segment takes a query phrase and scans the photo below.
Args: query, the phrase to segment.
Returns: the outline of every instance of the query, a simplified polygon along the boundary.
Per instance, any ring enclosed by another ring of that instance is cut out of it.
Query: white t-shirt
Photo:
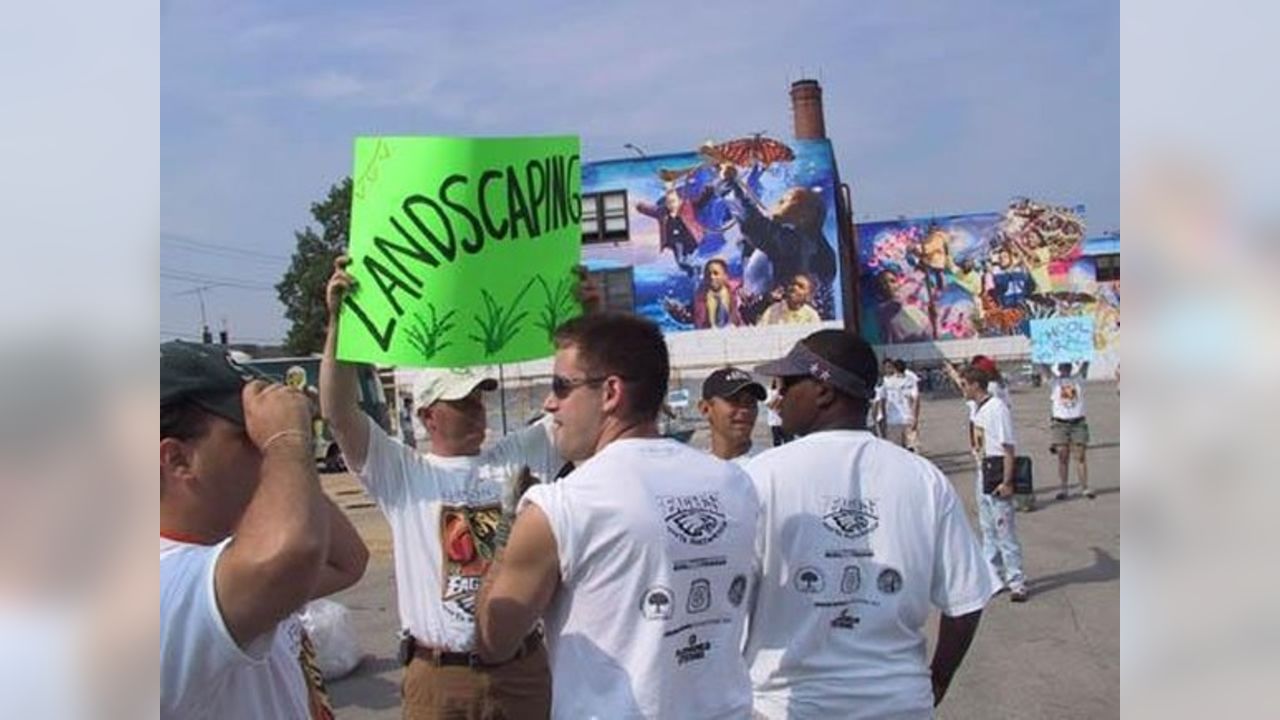
[[[774,388],[770,387],[767,392],[765,404],[767,423],[770,427],[779,427],[783,424],[780,414],[771,406],[779,396],[779,392]]]
[[[990,380],[987,386],[987,393],[1003,401],[1008,408],[1012,407],[1007,387],[994,380]],[[977,409],[977,403],[972,400],[965,400],[966,405],[970,422],[974,421],[974,415]]]
[[[501,517],[503,493],[524,464],[529,466],[533,474],[543,481],[551,480],[563,464],[552,443],[548,418],[507,436],[477,456],[446,457],[420,453],[388,435],[369,418],[369,447],[365,465],[357,470],[359,478],[388,521],[392,534],[400,623],[422,644],[454,651],[471,651],[474,647],[475,595],[493,554],[493,534]]]
[[[794,442],[762,453],[748,466],[762,503],[762,581],[751,615],[745,652],[754,686],[756,712],[771,718],[932,718],[933,700],[924,629],[932,606],[951,617],[982,609],[993,590],[987,565],[969,527],[963,504],[946,478],[930,461],[864,431],[841,430],[812,433]]]
[[[1016,445],[1012,419],[1008,406],[999,397],[989,396],[976,410],[972,419],[977,435],[977,441],[986,457],[1004,456],[1003,445]]]
[[[536,504],[549,518],[559,554],[561,586],[545,616],[553,682],[553,718],[747,718],[751,707],[750,680],[740,651],[747,603],[756,569],[754,552],[759,506],[749,476],[739,467],[669,439],[625,439],[612,442],[559,483],[531,488],[522,502]]]
[[[1075,374],[1064,376],[1058,374],[1055,366],[1054,371],[1055,376],[1051,381],[1050,397],[1052,405],[1051,416],[1058,419],[1069,420],[1085,417],[1085,404],[1083,384]]]
[[[214,567],[230,540],[210,547],[161,539],[160,554],[160,612],[161,690],[160,717],[186,720],[203,718],[286,719],[309,718],[309,693],[301,664],[304,631],[295,614],[241,649],[233,639],[218,609],[214,586]]]
[[[918,394],[917,384],[904,375],[884,376],[877,388],[877,399],[882,403],[885,415],[885,422],[890,425],[911,425],[914,421],[914,402]]]

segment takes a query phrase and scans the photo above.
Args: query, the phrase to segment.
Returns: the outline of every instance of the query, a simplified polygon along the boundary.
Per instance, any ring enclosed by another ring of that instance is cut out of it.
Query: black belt
[[[1075,425],[1085,421],[1085,417],[1081,417],[1069,419],[1065,419],[1053,417],[1052,420],[1055,422],[1064,424]]]
[[[414,639],[414,645],[413,656],[437,666],[462,666],[474,668],[497,667],[521,659],[535,651],[542,643],[542,634],[540,630],[535,630],[525,637],[514,656],[506,660],[495,663],[485,663],[476,652],[459,652],[444,650],[420,644]]]

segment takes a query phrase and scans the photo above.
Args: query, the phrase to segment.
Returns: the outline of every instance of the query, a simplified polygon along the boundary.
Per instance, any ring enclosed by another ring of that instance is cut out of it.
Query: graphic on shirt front
[[[854,594],[859,588],[861,583],[860,572],[860,568],[855,565],[850,565],[845,567],[842,574],[841,585],[840,589],[843,594]]]
[[[648,620],[667,620],[672,617],[674,596],[670,589],[662,586],[654,586],[646,590],[641,602],[640,607],[643,616]]]
[[[711,605],[711,593],[710,580],[703,578],[699,578],[692,581],[689,590],[686,606],[686,611],[691,614],[700,613],[709,609]]]
[[[689,662],[704,659],[711,648],[711,643],[708,641],[699,642],[696,634],[690,634],[685,646],[677,648],[675,654],[678,665],[684,665]]]
[[[657,501],[663,516],[664,524],[671,535],[682,542],[697,545],[703,545],[713,541],[722,534],[727,527],[727,519],[723,511],[718,492],[704,492],[686,495],[657,496]]]
[[[879,573],[877,580],[877,587],[883,594],[895,594],[901,590],[903,580],[900,572],[892,568],[886,568]]]
[[[878,527],[879,520],[876,500],[857,498],[831,497],[823,497],[824,510],[823,525],[830,531],[848,540],[868,535]]]
[[[822,573],[818,568],[811,566],[805,566],[796,571],[793,580],[794,587],[801,592],[806,593],[818,593],[822,591],[825,585],[825,579]]]
[[[1059,400],[1064,409],[1071,410],[1077,406],[1079,401],[1079,389],[1075,383],[1062,383],[1059,389]]]
[[[474,621],[475,599],[485,572],[493,558],[495,550],[495,534],[501,518],[501,505],[496,504],[481,506],[444,506],[441,511],[441,542],[444,554],[443,603],[445,610],[459,620]]]
[[[856,616],[851,616],[847,608],[841,610],[840,614],[830,622],[830,626],[834,628],[843,629],[854,629],[860,622],[860,618]]]
[[[732,579],[728,591],[728,600],[733,607],[738,607],[744,598],[747,584],[746,576],[739,574]]]

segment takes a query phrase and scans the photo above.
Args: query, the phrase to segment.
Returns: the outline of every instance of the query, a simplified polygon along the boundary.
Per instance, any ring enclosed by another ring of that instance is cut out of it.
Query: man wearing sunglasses
[[[929,461],[867,431],[865,420],[878,375],[875,353],[865,341],[843,330],[821,330],[799,341],[784,358],[754,368],[757,374],[780,378],[783,430],[800,438],[761,454],[746,464],[762,502],[762,579],[751,617],[745,651],[755,690],[755,711],[770,718],[795,717],[932,717],[968,647],[993,588],[986,563],[968,525],[964,507],[945,476]],[[922,664],[926,642],[923,630],[932,604],[941,611],[937,648],[930,668]]]
[[[604,313],[571,320],[556,332],[555,383],[543,406],[552,418],[558,447],[578,468],[558,483],[535,486],[524,497],[509,540],[486,577],[477,608],[478,645],[481,656],[494,662],[509,656],[540,617],[545,620],[552,663],[552,716],[559,718],[743,718],[751,713],[750,683],[739,648],[752,579],[759,505],[746,474],[737,466],[657,434],[657,416],[667,392],[670,360],[658,326],[636,315]]]
[[[550,707],[550,679],[542,636],[531,628],[500,662],[487,663],[475,653],[475,601],[482,577],[502,539],[499,532],[521,489],[536,478],[551,479],[564,463],[552,442],[549,419],[524,427],[482,451],[487,425],[483,393],[497,389],[497,382],[486,374],[469,369],[423,371],[415,384],[414,408],[430,439],[429,452],[420,453],[392,437],[358,408],[355,366],[336,360],[339,307],[355,282],[345,270],[349,258],[338,257],[328,287],[329,328],[321,369],[321,408],[348,464],[386,517],[392,531],[398,606],[403,631],[400,659],[405,665],[403,684],[403,717],[408,719],[446,717],[546,717]]]
[[[218,717],[333,718],[314,653],[296,613],[309,600],[353,585],[363,575],[368,552],[353,526],[320,489],[312,453],[311,409],[308,398],[296,389],[254,377],[215,346],[175,341],[160,345],[160,586],[161,718]]]

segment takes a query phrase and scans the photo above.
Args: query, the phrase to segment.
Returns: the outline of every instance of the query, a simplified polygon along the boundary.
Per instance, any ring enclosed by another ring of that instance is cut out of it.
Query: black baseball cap
[[[853,333],[837,329],[819,330],[797,342],[784,358],[756,366],[754,372],[761,375],[779,377],[809,377],[832,386],[852,397],[870,399],[874,397],[874,388],[879,379],[878,362],[871,345]]]
[[[716,370],[707,377],[702,386],[702,399],[710,399],[714,397],[729,398],[744,389],[749,389],[759,402],[764,400],[767,394],[763,386],[754,380],[750,374],[743,370],[731,366]]]
[[[271,380],[257,370],[238,364],[219,346],[175,340],[160,344],[161,431],[166,427],[165,410],[186,402],[194,403],[205,410],[242,426],[245,424],[241,395],[243,387],[251,379]]]

